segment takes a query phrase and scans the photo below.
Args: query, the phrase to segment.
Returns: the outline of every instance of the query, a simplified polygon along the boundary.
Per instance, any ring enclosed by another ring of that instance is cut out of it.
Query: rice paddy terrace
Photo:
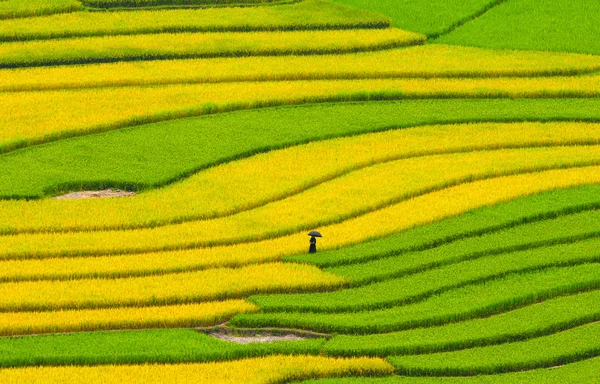
[[[600,2],[581,0],[0,0],[0,382],[5,383],[160,383],[343,384],[600,383],[600,11]],[[317,253],[308,254],[308,230],[321,231]],[[123,197],[79,199],[74,197],[123,195]]]

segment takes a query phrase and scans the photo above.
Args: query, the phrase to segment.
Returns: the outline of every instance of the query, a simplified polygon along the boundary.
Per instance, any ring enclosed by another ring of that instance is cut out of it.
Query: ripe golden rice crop
[[[263,239],[293,233],[300,230],[336,222],[373,211],[423,193],[453,185],[479,179],[496,177],[513,172],[520,173],[551,168],[596,164],[600,163],[600,146],[573,146],[563,147],[516,149],[437,155],[392,161],[361,169],[319,185],[306,191],[255,209],[213,220],[197,221],[146,229],[92,232],[23,234],[0,237],[0,258],[35,257],[53,255],[86,255],[130,253],[236,243]]]
[[[46,281],[11,283],[0,284],[0,310],[26,310],[76,308],[105,308],[123,306],[139,306],[157,304],[177,304],[241,297],[261,292],[296,292],[303,289],[311,290],[329,287],[338,287],[344,283],[343,278],[322,271],[314,266],[285,263],[272,263],[244,267],[237,269],[222,268],[203,271],[135,278],[113,279],[93,279],[66,281]]]
[[[44,19],[43,24],[35,19],[7,20],[0,25],[0,40],[38,39],[75,36],[128,34],[167,31],[218,31],[233,30],[242,31],[253,30],[304,29],[336,27],[384,27],[390,24],[389,18],[358,9],[349,8],[321,0],[305,0],[294,4],[271,7],[235,7],[186,10],[184,9],[174,10],[123,12],[81,12],[51,16]],[[41,2],[37,0],[12,0],[8,2],[22,6]],[[74,0],[50,0],[55,2],[70,3],[79,3]],[[49,0],[42,1],[48,4]]]
[[[0,231],[89,229],[106,228],[123,228],[131,226],[175,222],[183,218],[206,218],[232,213],[288,196],[315,184],[332,178],[350,170],[392,159],[426,154],[463,151],[479,148],[499,148],[505,146],[518,146],[578,143],[597,143],[600,139],[600,124],[572,123],[485,123],[419,127],[316,142],[275,151],[232,162],[206,170],[172,186],[151,191],[126,199],[68,201],[47,199],[35,201],[0,201]],[[318,158],[319,168],[306,173],[305,165]],[[197,204],[198,201],[211,202],[210,204]],[[343,156],[348,152],[353,153],[353,157]]]
[[[337,53],[370,50],[412,45],[422,42],[427,38],[423,35],[394,28],[382,29],[316,31],[262,32],[183,33],[169,33],[134,35],[75,38],[71,39],[5,43],[0,46],[0,67],[13,68],[22,66],[104,62],[127,60],[137,60],[203,57],[217,57],[289,54]]]
[[[156,327],[164,328],[177,327],[193,327],[217,325],[239,313],[247,313],[257,311],[258,307],[251,303],[244,300],[229,300],[223,301],[194,304],[123,308],[91,309],[39,312],[24,312],[0,313],[0,335],[6,336],[45,333],[86,331],[120,329],[130,329]]]
[[[345,359],[311,356],[271,356],[261,358],[247,359],[229,362],[220,362],[196,364],[158,364],[136,365],[110,365],[90,367],[37,367],[4,369],[0,371],[0,381],[7,384],[29,382],[60,383],[60,384],[80,382],[83,376],[88,384],[104,383],[111,381],[134,383],[158,382],[162,383],[235,384],[243,383],[250,384],[267,384],[331,376],[358,375],[378,375],[391,374],[394,368],[384,360],[379,358],[355,358]]]
[[[309,80],[339,78],[426,77],[464,76],[469,77],[518,75],[565,74],[584,73],[600,70],[600,58],[592,55],[520,51],[498,51],[467,47],[438,45],[426,45],[409,48],[341,55],[252,57],[178,60],[92,64],[84,66],[67,66],[0,70],[0,91],[15,91],[145,85],[184,84],[241,81]]]
[[[260,106],[290,104],[324,100],[358,100],[368,98],[461,97],[536,97],[557,95],[590,96],[599,94],[600,76],[506,79],[422,79],[330,80],[178,85],[154,87],[134,87],[14,93],[0,93],[0,103],[3,107],[3,112],[0,116],[0,152],[29,144],[47,141],[54,139],[148,122],[165,120],[214,112]]]

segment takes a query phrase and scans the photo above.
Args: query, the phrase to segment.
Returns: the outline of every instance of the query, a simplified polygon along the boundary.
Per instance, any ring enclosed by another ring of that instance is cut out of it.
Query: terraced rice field
[[[590,0],[475,0],[0,0],[0,383],[282,383],[341,384],[600,383],[600,56],[600,7]],[[71,199],[71,192],[111,190],[127,191],[124,197]],[[308,231],[321,231],[317,253],[308,253]]]

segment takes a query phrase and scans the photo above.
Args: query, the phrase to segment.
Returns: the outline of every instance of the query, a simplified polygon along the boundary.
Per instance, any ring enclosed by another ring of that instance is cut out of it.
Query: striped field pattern
[[[8,383],[103,383],[107,382],[286,383],[594,383],[600,366],[600,105],[600,61],[594,41],[600,31],[566,0],[551,6],[526,0],[528,12],[510,13],[517,0],[420,0],[400,3],[390,0],[0,0],[0,381]],[[528,35],[524,14],[558,13],[554,28],[569,36],[573,49],[564,49],[566,36],[551,44],[543,39],[554,34],[531,21],[541,40]],[[126,197],[72,199],[69,193],[109,189],[130,191]],[[519,43],[511,30],[507,42],[496,41],[481,31],[501,30],[498,20],[505,20],[524,36]],[[321,231],[317,253],[308,253],[308,231]],[[570,31],[577,16],[588,27],[586,39]],[[585,17],[596,20],[600,14],[589,8]]]

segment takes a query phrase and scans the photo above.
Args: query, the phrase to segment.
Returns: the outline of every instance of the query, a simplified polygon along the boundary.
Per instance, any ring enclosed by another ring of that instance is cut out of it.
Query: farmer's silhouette
[[[317,252],[316,243],[317,242],[316,237],[322,237],[322,236],[319,232],[315,231],[312,231],[307,235],[311,236],[310,242],[309,253],[315,253]]]

